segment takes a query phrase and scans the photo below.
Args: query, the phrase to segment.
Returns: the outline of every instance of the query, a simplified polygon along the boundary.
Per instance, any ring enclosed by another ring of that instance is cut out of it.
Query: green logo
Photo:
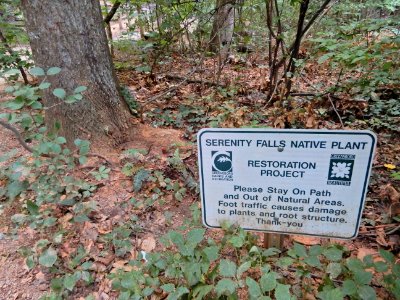
[[[351,182],[354,164],[355,159],[355,155],[349,154],[331,154],[328,176],[328,180],[327,185],[339,185],[350,186]]]
[[[230,151],[212,151],[212,163],[213,161],[212,170],[215,172],[219,171],[220,172],[232,172],[232,152]]]

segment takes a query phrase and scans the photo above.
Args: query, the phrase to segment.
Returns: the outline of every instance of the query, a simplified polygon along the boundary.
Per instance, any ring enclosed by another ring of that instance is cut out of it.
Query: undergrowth
[[[191,207],[192,215],[183,226],[169,231],[160,239],[162,251],[143,252],[120,268],[106,269],[97,264],[83,243],[78,242],[74,251],[67,253],[62,249],[63,242],[80,234],[82,228],[91,222],[92,213],[97,211],[97,204],[90,199],[100,183],[108,179],[111,168],[106,165],[99,165],[84,177],[75,175],[77,168],[86,163],[91,154],[89,141],[75,140],[76,150],[68,149],[65,139],[55,133],[49,134],[43,123],[43,106],[40,99],[42,90],[50,88],[45,78],[61,72],[59,68],[42,69],[33,67],[30,72],[41,79],[39,85],[34,87],[14,84],[5,90],[13,97],[4,106],[12,112],[2,114],[1,118],[13,126],[18,125],[24,132],[25,136],[33,141],[32,146],[25,144],[31,154],[16,158],[15,151],[2,156],[2,161],[8,161],[7,167],[1,169],[0,178],[6,185],[1,191],[0,197],[19,203],[22,209],[11,217],[16,229],[27,226],[36,230],[41,238],[33,246],[19,249],[29,269],[40,268],[51,276],[51,290],[41,299],[61,299],[73,294],[78,287],[94,285],[97,273],[106,274],[111,281],[113,290],[119,293],[119,299],[151,299],[158,297],[173,299],[302,299],[311,294],[320,299],[377,299],[376,289],[384,289],[394,297],[400,300],[400,265],[393,254],[384,250],[379,250],[379,256],[366,256],[361,260],[353,257],[348,249],[339,245],[305,247],[296,243],[286,251],[273,248],[265,249],[258,246],[257,236],[236,227],[224,223],[221,238],[214,238],[200,224],[200,212],[196,203]],[[123,154],[126,160],[121,172],[132,180],[132,187],[137,196],[123,206],[127,209],[133,208],[136,213],[131,215],[128,222],[115,224],[112,230],[100,233],[98,239],[104,244],[103,257],[111,252],[116,258],[125,259],[132,248],[131,237],[147,230],[138,223],[139,218],[157,204],[162,206],[170,194],[177,204],[190,195],[198,197],[198,185],[193,173],[186,165],[178,148],[166,162],[172,172],[160,169],[151,169],[146,166],[148,151],[141,149],[129,149]],[[208,122],[215,122],[216,126],[232,117],[232,112],[244,117],[245,109],[236,107],[231,102],[227,102],[219,109],[223,112],[205,118],[201,107],[179,107],[181,115],[171,121],[180,126],[188,122],[193,125],[192,130]],[[77,87],[71,95],[56,87],[52,92],[61,102],[72,103],[82,100],[85,87]],[[17,70],[10,70],[8,75],[16,74]],[[163,120],[168,121],[167,115],[160,115]]]

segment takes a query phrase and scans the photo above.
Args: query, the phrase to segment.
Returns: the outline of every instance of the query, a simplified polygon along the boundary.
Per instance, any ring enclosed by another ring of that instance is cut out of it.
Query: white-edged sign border
[[[269,134],[305,134],[328,135],[366,135],[371,137],[372,143],[369,155],[364,182],[359,205],[357,221],[355,228],[354,234],[350,237],[327,235],[304,233],[299,233],[280,231],[256,229],[252,228],[243,228],[244,230],[253,231],[295,235],[304,235],[320,237],[344,239],[352,239],[356,237],[358,233],[367,192],[369,180],[372,168],[372,164],[376,148],[377,138],[374,132],[367,130],[315,130],[293,129],[245,128],[204,128],[199,131],[197,135],[200,185],[200,190],[202,205],[202,219],[205,226],[209,228],[221,228],[221,226],[212,226],[207,223],[206,205],[204,181],[203,160],[203,156],[201,140],[202,135],[209,132],[216,133],[245,133],[250,134],[254,133],[258,134],[262,133]]]

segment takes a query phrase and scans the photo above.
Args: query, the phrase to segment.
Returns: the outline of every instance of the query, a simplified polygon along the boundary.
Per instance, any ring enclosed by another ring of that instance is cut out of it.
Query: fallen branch
[[[32,148],[26,143],[21,135],[17,129],[11,125],[4,121],[0,120],[0,125],[1,125],[7,129],[13,132],[13,133],[16,137],[18,141],[24,149],[25,149],[29,152],[32,153],[34,152],[33,148]]]
[[[31,153],[35,153],[35,150],[28,145],[24,140],[19,131],[15,127],[0,119],[0,125],[9,130],[12,131],[15,136],[22,147],[26,150]],[[107,162],[109,165],[113,165],[108,159],[101,155],[96,153],[89,153],[85,156],[91,157],[95,157],[100,158]],[[52,155],[44,154],[40,154],[40,156],[48,158],[55,157]],[[74,154],[74,158],[79,158],[79,156],[75,155]]]
[[[211,81],[207,80],[191,79],[177,75],[168,75],[168,74],[164,77],[171,80],[181,80],[187,83],[191,83],[207,85],[212,86],[226,87],[226,85],[221,84]]]
[[[305,93],[299,92],[292,92],[291,91],[290,96],[312,96],[314,97],[319,95],[315,93],[311,93],[303,92]]]

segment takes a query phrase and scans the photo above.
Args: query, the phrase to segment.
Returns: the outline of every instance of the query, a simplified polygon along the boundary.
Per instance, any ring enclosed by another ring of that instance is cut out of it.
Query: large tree
[[[87,86],[83,100],[72,105],[60,104],[60,100],[52,94],[52,89],[48,90],[43,97],[47,107],[45,119],[48,128],[52,130],[57,121],[61,125],[60,134],[66,137],[70,144],[76,138],[89,138],[97,144],[114,145],[124,141],[129,122],[129,114],[127,105],[121,97],[108,46],[102,18],[99,0],[22,0],[21,5],[26,21],[26,28],[29,38],[34,61],[36,65],[43,68],[60,67],[63,72],[48,78],[52,88],[64,88],[69,94],[78,86]]]
[[[216,5],[209,45],[210,45],[209,49],[213,52],[218,53],[225,58],[229,51],[230,45],[232,41],[234,26],[234,8],[235,0],[217,0]]]

